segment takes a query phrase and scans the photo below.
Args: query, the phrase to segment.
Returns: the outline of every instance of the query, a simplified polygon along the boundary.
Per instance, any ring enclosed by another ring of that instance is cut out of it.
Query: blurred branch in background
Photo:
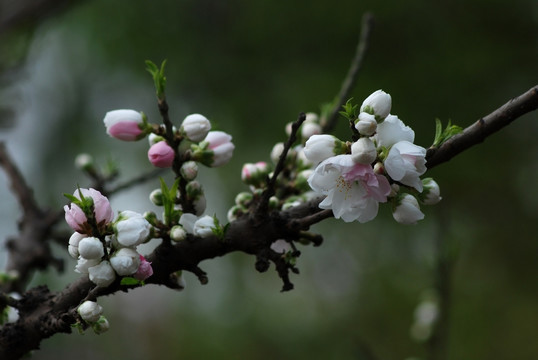
[[[0,0],[0,34],[10,31],[17,27],[24,26],[34,27],[46,18],[60,12],[64,11],[73,6],[84,1],[84,0],[4,0]]]

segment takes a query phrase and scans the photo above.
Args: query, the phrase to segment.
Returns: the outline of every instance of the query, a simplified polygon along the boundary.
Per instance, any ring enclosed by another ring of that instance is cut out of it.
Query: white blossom
[[[82,239],[79,243],[78,247],[78,251],[81,257],[87,259],[101,259],[104,254],[104,248],[102,242],[98,238],[92,237],[87,237]]]
[[[213,230],[215,227],[215,222],[213,217],[208,215],[207,215],[198,219],[194,224],[193,231],[194,235],[204,238],[212,235],[213,234]]]
[[[384,166],[387,173],[393,180],[400,182],[405,185],[411,186],[420,192],[423,190],[423,185],[420,176],[425,173],[426,169],[425,162],[426,149],[406,141],[400,141],[392,146],[387,157],[384,162]]]
[[[360,112],[366,112],[375,115],[376,119],[382,120],[386,118],[389,114],[391,109],[391,96],[383,91],[381,90],[377,90],[366,98],[363,102],[360,108]]]
[[[121,212],[119,215],[118,220],[114,225],[117,241],[120,245],[128,247],[136,246],[146,241],[151,231],[151,226],[147,220],[141,214],[127,210]]]

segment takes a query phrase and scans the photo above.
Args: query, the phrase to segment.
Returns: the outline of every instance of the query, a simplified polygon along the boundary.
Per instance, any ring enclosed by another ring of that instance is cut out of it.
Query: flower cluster
[[[192,160],[210,167],[217,167],[225,164],[232,158],[234,147],[231,135],[221,131],[211,131],[211,123],[206,117],[200,114],[191,114],[185,117],[179,128],[173,127],[173,139],[166,136],[166,129],[164,125],[150,124],[144,114],[131,109],[122,109],[108,112],[105,116],[104,121],[107,133],[112,137],[125,141],[136,141],[148,136],[149,141],[148,160],[155,166],[161,168],[172,167],[176,158],[179,164]],[[183,146],[183,140],[188,142],[187,146]]]
[[[440,199],[439,188],[436,182],[430,178],[421,180],[420,176],[426,172],[426,149],[414,144],[414,131],[395,115],[390,114],[391,106],[391,96],[385,92],[378,90],[365,99],[356,118],[348,114],[356,130],[356,141],[345,143],[332,135],[322,134],[314,134],[306,141],[304,152],[308,160],[317,165],[307,182],[315,192],[326,196],[319,206],[324,209],[332,209],[334,216],[348,222],[357,220],[362,223],[372,220],[377,216],[379,203],[391,202],[393,209],[393,217],[400,223],[413,224],[424,217],[419,205],[419,200],[424,204],[436,204]]]
[[[98,286],[105,287],[111,284],[118,277],[130,276],[142,282],[153,274],[151,264],[141,255],[137,252],[136,247],[150,239],[153,230],[151,225],[142,215],[132,211],[121,211],[115,219],[108,199],[98,191],[91,189],[77,189],[73,196],[68,196],[72,202],[64,207],[66,223],[75,231],[69,239],[68,252],[73,258],[78,259],[75,271],[88,275],[90,280]]]

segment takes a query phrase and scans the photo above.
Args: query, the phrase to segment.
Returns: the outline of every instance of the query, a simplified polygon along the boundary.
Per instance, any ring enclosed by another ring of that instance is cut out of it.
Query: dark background
[[[0,34],[0,135],[28,178],[40,202],[58,208],[64,204],[62,194],[88,182],[72,165],[77,152],[89,152],[100,162],[115,158],[126,178],[151,168],[146,159],[147,142],[121,143],[106,136],[101,120],[107,111],[120,108],[142,110],[155,122],[159,121],[151,79],[144,69],[146,58],[159,63],[166,57],[170,114],[177,125],[187,113],[202,112],[218,128],[234,135],[235,157],[226,167],[202,172],[199,179],[206,188],[208,211],[224,219],[236,193],[247,189],[238,181],[242,163],[268,159],[272,144],[284,140],[284,126],[302,111],[317,111],[337,94],[353,55],[364,11],[372,11],[376,19],[371,45],[353,95],[358,102],[379,88],[393,95],[393,112],[416,131],[416,143],[427,148],[433,139],[435,118],[467,126],[538,83],[538,3],[532,0],[400,1],[231,1],[98,0],[81,2],[53,15],[25,22]],[[35,359],[78,359],[275,358],[363,359],[366,346],[381,359],[427,358],[428,347],[410,337],[414,310],[425,291],[435,286],[436,243],[442,241],[453,264],[450,274],[451,295],[446,356],[450,359],[534,359],[538,357],[537,214],[537,114],[529,114],[479,145],[427,173],[441,185],[443,200],[438,206],[423,208],[427,218],[414,227],[395,224],[388,208],[383,206],[377,219],[367,224],[345,224],[332,218],[314,228],[326,237],[322,248],[304,248],[298,263],[302,275],[292,277],[297,289],[282,295],[276,273],[257,274],[253,258],[236,254],[201,264],[211,280],[206,287],[187,274],[188,287],[182,294],[152,286],[99,300],[112,327],[105,335],[58,335],[44,342]],[[10,194],[5,176],[0,174],[0,235],[4,238],[16,231],[17,205]],[[114,210],[152,210],[145,194],[159,185],[157,181],[112,199]],[[53,289],[60,289],[76,276],[69,262],[67,274],[59,278],[53,270],[35,277],[34,284],[48,282]],[[343,119],[335,132],[343,138],[348,136]],[[4,1],[0,8],[5,15],[10,3]],[[67,257],[64,247],[57,253]]]

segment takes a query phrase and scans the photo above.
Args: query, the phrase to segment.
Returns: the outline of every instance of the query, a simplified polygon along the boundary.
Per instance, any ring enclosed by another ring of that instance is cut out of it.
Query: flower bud
[[[163,168],[167,168],[172,166],[175,157],[174,150],[164,141],[160,141],[150,147],[148,151],[148,158],[151,163],[156,167]]]
[[[418,220],[422,220],[424,218],[424,214],[420,210],[420,208],[417,199],[413,196],[409,194],[406,194],[399,198],[396,207],[393,212],[393,216],[396,221],[403,224],[416,224]]]
[[[361,137],[355,142],[351,145],[352,158],[355,163],[370,164],[376,160],[377,156],[377,151],[373,142],[367,137]]]
[[[94,161],[93,157],[89,154],[85,153],[81,153],[76,156],[75,161],[75,167],[81,170],[90,171],[93,169],[94,165]]]
[[[246,211],[246,210],[243,206],[237,205],[235,205],[229,209],[227,213],[227,218],[229,222],[235,221],[238,218],[243,215]]]
[[[155,144],[162,141],[165,141],[165,138],[159,135],[153,134],[155,133],[150,133],[148,137],[148,140],[150,147]]]
[[[174,225],[170,230],[170,239],[177,242],[185,240],[187,238],[187,234],[183,227],[179,225]]]
[[[200,114],[191,114],[184,119],[180,129],[185,135],[188,139],[194,142],[198,142],[204,139],[210,130],[211,128],[211,124],[207,118]]]
[[[100,287],[105,287],[111,284],[115,280],[116,276],[114,270],[111,266],[110,262],[105,260],[94,266],[88,269],[89,277],[90,281],[91,281]]]
[[[180,169],[180,173],[183,178],[188,181],[192,181],[193,180],[197,177],[198,171],[198,166],[196,162],[194,161],[188,161],[184,163],[183,164]]]
[[[375,116],[376,120],[381,121],[387,117],[390,112],[391,108],[391,96],[383,91],[381,90],[377,90],[365,99],[360,108],[360,112],[366,112],[370,114]]]
[[[261,161],[256,163],[250,163],[244,164],[242,169],[241,176],[242,181],[247,185],[251,185],[256,187],[260,187],[264,184],[271,169],[265,161]]]
[[[141,281],[145,280],[151,276],[152,274],[153,276],[153,270],[151,266],[151,262],[149,262],[141,255],[139,255],[140,263],[140,264],[136,272],[133,276],[136,279]]]
[[[213,153],[213,159],[207,165],[213,167],[218,167],[228,163],[233,155],[233,151],[235,147],[233,143],[231,142],[232,138],[229,134],[221,131],[210,131],[204,140],[210,143],[208,147]]]
[[[106,127],[106,131],[108,135],[117,139],[125,141],[133,141],[138,140],[144,136],[144,133],[142,129],[144,121],[142,114],[136,111],[123,109],[124,110],[116,110],[107,112],[103,121]]]
[[[319,118],[317,114],[313,112],[309,112],[305,114],[305,119],[304,123],[319,123]]]
[[[253,194],[249,192],[240,192],[242,193],[238,193],[235,198],[235,203],[240,206],[247,207],[249,206],[252,201],[253,197]]]
[[[271,152],[270,157],[273,163],[277,164],[282,153],[284,149],[284,145],[282,142],[278,142],[280,143],[275,144]]]
[[[118,243],[122,246],[130,247],[138,245],[146,241],[151,232],[151,226],[147,220],[140,214],[129,210],[120,212],[118,217],[118,221],[115,223],[114,228]]]
[[[282,239],[278,239],[280,240],[277,240],[271,244],[270,248],[277,253],[282,254],[284,254],[292,250],[290,243]]]
[[[316,135],[321,133],[322,130],[320,125],[318,123],[312,122],[305,122],[301,127],[301,137],[306,140],[310,138],[312,135]]]
[[[89,272],[89,268],[90,268],[99,264],[101,260],[99,259],[86,259],[82,257],[79,256],[77,263],[75,267],[75,272],[77,272],[83,274],[88,274]]]
[[[187,182],[186,188],[185,186],[187,197],[190,199],[195,199],[199,196],[204,194],[203,191],[201,184],[197,181],[192,181],[188,183]]]
[[[102,307],[95,302],[91,301],[86,301],[78,307],[77,311],[82,319],[87,322],[92,323],[97,322],[101,316],[103,311]]]
[[[81,257],[85,259],[101,259],[104,255],[104,248],[102,242],[98,238],[92,237],[87,237],[82,239],[79,243],[78,247],[78,251]]]
[[[163,197],[162,190],[160,189],[155,189],[150,193],[149,198],[152,203],[157,206],[163,206]]]
[[[110,326],[108,320],[103,316],[101,316],[97,322],[93,324],[92,323],[92,328],[95,333],[97,334],[101,334],[109,330]]]
[[[215,227],[215,219],[211,216],[207,215],[200,218],[194,223],[193,232],[195,236],[199,236],[200,237],[205,238],[212,235],[213,234],[213,230]]]
[[[194,226],[194,225],[198,218],[196,215],[189,213],[183,213],[180,218],[179,220],[179,224],[182,225],[185,230],[188,234],[193,234]]]
[[[205,195],[203,193],[199,195],[198,195],[194,201],[193,200],[193,205],[195,213],[197,216],[201,216],[204,212],[207,204]]]
[[[432,205],[436,204],[441,201],[442,197],[440,195],[440,190],[439,186],[436,181],[431,178],[426,178],[422,180],[423,186],[423,192],[419,195],[421,200],[423,204],[428,205]]]
[[[319,135],[314,135],[309,138],[306,143],[304,149],[304,154],[312,163],[317,164],[328,158],[336,155],[345,153],[346,145],[342,141],[335,137],[331,135],[325,134]]]
[[[118,275],[123,276],[131,275],[136,272],[140,264],[140,258],[138,253],[134,250],[130,248],[122,248],[112,255],[110,260],[110,264],[115,271]]]
[[[377,122],[374,115],[365,112],[361,112],[358,117],[358,121],[355,123],[355,127],[359,133],[360,134],[365,136],[369,136],[373,135],[376,131],[377,127]]]
[[[79,257],[78,244],[79,246],[80,241],[86,237],[86,235],[81,234],[77,232],[74,232],[71,236],[69,240],[68,251],[71,256],[76,259]]]
[[[83,210],[75,203],[71,203],[70,205],[65,205],[64,207],[65,215],[65,219],[68,225],[74,230],[78,232],[84,233],[86,232],[85,227],[85,223],[86,225],[88,220]]]
[[[295,182],[295,187],[301,191],[304,192],[311,190],[310,186],[308,183],[308,179],[312,174],[314,172],[313,169],[308,169],[302,171],[298,173]]]

